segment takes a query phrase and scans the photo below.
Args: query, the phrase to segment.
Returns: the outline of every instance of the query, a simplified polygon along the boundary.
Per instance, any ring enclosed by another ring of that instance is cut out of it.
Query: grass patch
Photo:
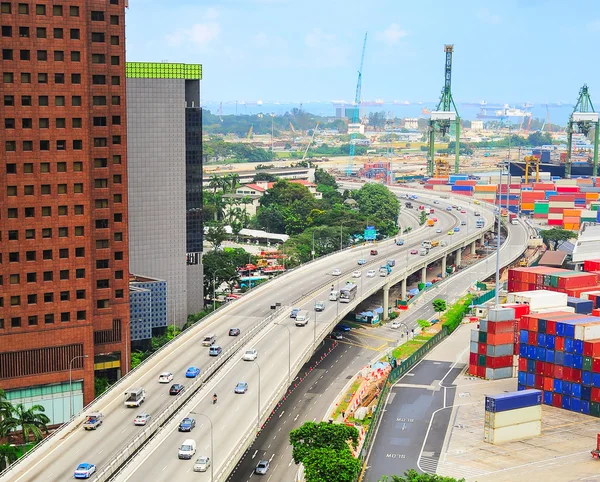
[[[357,391],[363,381],[359,379],[353,382],[351,386],[345,394],[342,400],[338,405],[335,410],[333,416],[334,419],[341,415],[341,411],[346,411],[353,394]]]
[[[430,339],[436,334],[434,333],[421,333],[414,338],[408,341],[400,346],[396,348],[392,351],[392,356],[396,359],[400,359],[404,360],[414,353],[426,343]]]

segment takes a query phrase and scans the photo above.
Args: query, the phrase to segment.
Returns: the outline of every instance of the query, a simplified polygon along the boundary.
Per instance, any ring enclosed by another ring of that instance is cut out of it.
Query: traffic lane
[[[431,418],[434,412],[444,407],[444,391],[440,384],[445,375],[444,385],[451,385],[456,375],[446,375],[451,369],[452,364],[448,362],[439,362],[431,360],[424,360],[401,378],[391,390],[385,408],[367,463],[366,480],[379,480],[384,475],[401,474],[410,469],[418,469],[418,463],[422,445],[428,432]]]
[[[236,469],[229,477],[228,482],[240,482],[249,480],[260,457],[274,457],[269,474],[272,480],[294,480],[298,467],[293,462],[291,445],[289,443],[289,432],[307,421],[320,421],[335,398],[354,374],[371,360],[372,354],[353,346],[345,346],[338,343],[314,369],[315,364],[333,344],[333,340],[326,340],[324,350],[319,350],[305,366],[300,370],[300,374],[307,374],[299,384],[300,376],[293,384],[294,389],[286,398],[262,431],[258,438],[242,459]]]

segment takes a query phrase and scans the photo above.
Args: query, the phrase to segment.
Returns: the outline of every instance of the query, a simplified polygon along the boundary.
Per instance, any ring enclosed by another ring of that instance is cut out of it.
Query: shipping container
[[[571,297],[567,297],[567,306],[574,307],[575,313],[586,314],[590,314],[594,307],[593,302],[588,299],[577,298]]]
[[[512,392],[486,396],[485,401],[485,411],[499,412],[541,404],[541,390],[526,390],[524,391]]]
[[[494,322],[507,321],[515,319],[515,313],[514,309],[510,308],[492,308],[488,310],[488,320]]]
[[[575,325],[575,331],[574,338],[577,340],[581,340],[586,341],[591,340],[595,340],[600,338],[600,318],[597,318],[598,321],[579,324]]]
[[[530,309],[545,309],[555,307],[567,306],[567,295],[563,293],[560,293],[543,290],[538,291],[533,291],[512,293],[508,293],[507,300],[510,303],[525,303],[529,305]]]
[[[510,366],[498,368],[494,368],[486,367],[486,371],[485,378],[488,380],[495,380],[511,378],[513,377],[513,373],[512,360],[511,361]],[[487,358],[493,360],[497,360],[494,358]]]
[[[508,411],[495,413],[496,412],[485,412],[485,418],[484,423],[486,427],[494,429],[535,421],[541,421],[542,413],[542,409],[541,405],[537,405]]]
[[[512,355],[514,351],[514,343],[509,343],[511,344],[507,344],[497,345],[487,344],[487,348],[486,355],[489,357],[501,357],[503,358],[509,355]],[[495,368],[509,365],[498,365],[496,366],[488,364],[486,365]],[[512,365],[512,358],[511,363]]]
[[[533,437],[541,435],[541,421],[533,421],[495,429],[484,427],[484,441],[487,443],[495,444],[519,440]]]

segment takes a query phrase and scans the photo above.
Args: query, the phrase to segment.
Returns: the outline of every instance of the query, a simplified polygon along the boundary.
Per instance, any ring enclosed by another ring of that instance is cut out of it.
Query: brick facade
[[[84,404],[94,398],[94,354],[118,353],[125,367],[127,332],[129,328],[126,137],[124,0],[49,1],[0,1],[1,48],[0,111],[0,312],[0,356],[0,360],[19,360],[31,367],[24,377],[17,365],[0,373],[0,386],[5,389],[69,381],[69,371],[64,360],[72,361],[74,379],[84,379]],[[94,345],[94,333],[116,327],[108,343]],[[80,352],[89,358],[72,360]],[[55,350],[36,350],[47,347],[60,347]]]

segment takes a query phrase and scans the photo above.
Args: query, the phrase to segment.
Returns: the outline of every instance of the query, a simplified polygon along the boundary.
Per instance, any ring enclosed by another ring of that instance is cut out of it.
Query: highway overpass
[[[206,445],[210,437],[208,417],[213,425],[215,480],[223,480],[228,472],[287,387],[287,381],[311,354],[316,343],[330,332],[340,318],[369,295],[403,280],[414,271],[423,269],[424,264],[450,255],[457,256],[464,247],[481,238],[483,231],[493,228],[492,212],[476,207],[487,218],[484,230],[466,226],[453,236],[447,236],[446,231],[460,224],[462,214],[444,212],[445,200],[435,205],[442,233],[433,235],[431,228],[420,228],[411,233],[404,247],[396,247],[392,241],[378,244],[379,256],[366,256],[368,264],[361,267],[362,277],[356,280],[361,293],[351,304],[328,302],[324,313],[315,314],[312,309],[316,300],[325,300],[331,284],[343,283],[357,267],[357,259],[363,256],[361,248],[348,249],[304,265],[250,292],[239,300],[224,307],[179,337],[121,380],[108,392],[93,403],[87,410],[101,410],[105,415],[105,422],[98,431],[86,432],[81,427],[84,411],[3,475],[6,480],[65,480],[71,477],[76,464],[84,461],[96,464],[100,473],[94,479],[107,480],[126,458],[155,433],[154,437],[125,468],[118,478],[125,480],[166,480],[175,476],[184,480],[191,476],[211,480],[207,474],[189,474],[192,464],[177,460],[177,447],[186,436],[173,430],[180,418],[191,411],[197,413],[198,425],[191,436],[199,441],[198,454],[208,454]],[[142,410],[153,415],[153,422],[147,427],[134,427],[133,420],[138,411],[124,408],[123,391],[134,386],[143,386],[149,394]],[[428,257],[406,256],[406,250],[420,247],[421,240],[437,237],[448,240],[449,247],[433,249]],[[168,386],[157,384],[158,373],[169,370],[175,374],[175,381],[186,384],[183,396],[169,397]],[[298,328],[290,324],[288,308],[293,305],[311,310],[313,318],[307,327]],[[208,357],[208,348],[201,346],[200,341],[209,332],[216,334],[224,352],[216,359]],[[376,269],[389,258],[395,258],[397,263],[389,277],[366,278],[367,269]],[[260,352],[256,363],[239,361],[245,347],[256,347]],[[193,382],[184,378],[185,369],[192,365],[201,366],[202,374]],[[233,395],[233,386],[239,381],[249,382],[249,392],[243,395]],[[239,327],[243,334],[237,338],[226,336],[230,327]],[[209,398],[216,390],[220,395],[219,403],[213,406]],[[334,279],[330,273],[334,267],[342,270],[343,276]],[[467,200],[452,200],[447,202],[467,205]],[[172,413],[178,413],[169,423],[162,424]],[[259,369],[261,397],[258,406]],[[278,303],[283,306],[279,311],[271,309]],[[420,192],[419,197],[431,196]]]

